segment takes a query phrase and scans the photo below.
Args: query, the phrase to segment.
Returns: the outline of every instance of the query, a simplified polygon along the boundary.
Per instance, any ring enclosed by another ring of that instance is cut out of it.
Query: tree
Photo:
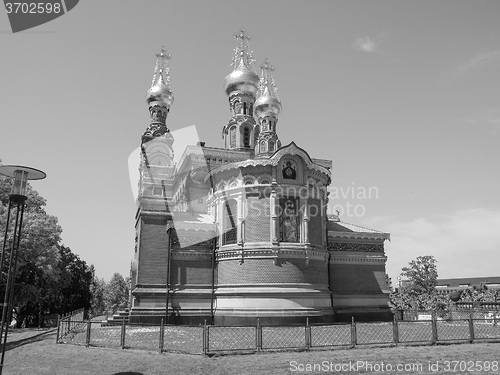
[[[397,293],[391,293],[390,298],[391,304],[395,307],[401,309],[416,309],[425,310],[434,309],[438,306],[442,306],[443,298],[437,294],[436,289],[438,275],[437,270],[436,261],[433,256],[425,255],[427,256],[420,256],[410,262],[408,266],[402,268],[401,276],[407,278],[402,283]]]
[[[89,267],[67,247],[60,245],[62,228],[58,225],[56,216],[48,215],[45,211],[46,200],[27,184],[27,199],[24,214],[15,283],[13,305],[18,326],[30,326],[42,324],[41,318],[46,313],[64,313],[80,308],[90,308],[90,286],[92,279],[92,274]],[[2,235],[0,247],[3,243],[12,179],[0,175],[0,230]],[[0,298],[4,296],[5,280],[0,280]],[[11,219],[8,232],[8,242],[11,241],[13,224]]]
[[[126,307],[128,305],[129,295],[129,289],[128,284],[121,274],[115,272],[110,281],[106,285],[104,294],[104,298],[107,309],[108,308],[112,307],[113,309]]]
[[[22,229],[14,291],[14,308],[18,324],[35,324],[41,314],[43,306],[50,302],[51,292],[57,284],[58,278],[57,267],[59,260],[58,244],[61,240],[60,235],[62,231],[57,222],[57,218],[46,213],[44,209],[46,202],[28,183],[27,190],[27,199],[22,225]],[[0,230],[4,235],[7,216],[10,192],[12,185],[12,179],[0,175],[0,204],[3,208],[0,217]],[[12,219],[9,224],[7,242],[11,242],[14,223]],[[0,294],[4,296],[5,284],[3,279]],[[9,247],[6,243],[6,252]],[[1,268],[5,270],[6,264]],[[2,247],[4,239],[2,235]]]
[[[92,276],[92,281],[90,290],[92,298],[91,299],[91,315],[95,316],[102,313],[106,308],[104,298],[106,284],[105,280],[96,276],[94,267],[92,264],[91,268]]]
[[[460,300],[463,301],[473,302],[474,304],[479,306],[481,302],[497,302],[500,298],[500,289],[491,289],[484,283],[482,282],[477,285],[474,285],[470,288],[465,289],[460,292]]]
[[[57,309],[60,314],[69,312],[81,308],[90,309],[92,296],[91,293],[91,287],[93,279],[93,273],[91,267],[88,267],[85,261],[81,260],[77,255],[71,252],[70,248],[63,246],[59,246],[60,260],[58,267],[60,281],[59,282],[59,297],[57,303]]]
[[[436,261],[434,257],[429,255],[424,256],[420,256],[410,262],[408,267],[403,267],[401,275],[408,279],[409,289],[416,294],[433,294],[436,289],[438,275],[437,270]]]

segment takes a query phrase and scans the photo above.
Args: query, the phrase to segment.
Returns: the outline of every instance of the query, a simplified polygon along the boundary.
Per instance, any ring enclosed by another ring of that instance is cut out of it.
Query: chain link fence
[[[120,325],[109,325],[106,321],[84,320],[82,311],[70,316],[59,317],[58,322],[57,342],[78,345],[137,349],[162,352],[166,351],[196,354],[207,354],[221,352],[247,351],[248,352],[287,349],[309,350],[330,347],[354,347],[360,345],[430,344],[456,342],[500,341],[500,324],[489,313],[468,311],[468,315],[452,314],[453,318],[441,319],[433,312],[405,314],[395,314],[393,322],[357,322],[353,319],[350,323],[310,324],[308,318],[305,325],[281,326],[261,325],[258,319],[256,326],[216,326],[208,325],[190,326],[129,324],[124,322]],[[397,317],[404,317],[408,320],[398,320]]]

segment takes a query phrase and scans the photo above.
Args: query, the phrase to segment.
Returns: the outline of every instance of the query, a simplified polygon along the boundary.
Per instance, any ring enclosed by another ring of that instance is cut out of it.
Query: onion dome
[[[236,69],[225,78],[224,85],[224,89],[227,95],[229,95],[235,91],[250,92],[255,95],[257,91],[259,83],[259,77],[253,72],[244,64],[243,60],[242,58],[239,67]]]
[[[254,61],[252,57],[252,52],[249,47],[249,43],[250,37],[242,27],[239,33],[234,35],[238,42],[238,44],[234,51],[233,62],[233,71],[224,79],[224,89],[227,95],[230,95],[233,91],[248,92],[254,95],[257,91],[259,83],[259,76],[253,71],[252,66]]]
[[[267,58],[261,67],[262,71],[262,77],[260,81],[259,89],[257,94],[257,98],[254,105],[254,112],[256,117],[259,118],[266,115],[271,115],[277,118],[282,108],[281,103],[277,94],[277,89],[273,78],[270,72],[274,71],[274,67],[270,64]]]
[[[166,53],[165,47],[162,47],[161,51],[156,54],[157,60],[151,87],[147,92],[146,99],[148,104],[155,102],[159,102],[159,104],[169,108],[174,99],[170,86],[170,80],[168,62],[172,57]]]

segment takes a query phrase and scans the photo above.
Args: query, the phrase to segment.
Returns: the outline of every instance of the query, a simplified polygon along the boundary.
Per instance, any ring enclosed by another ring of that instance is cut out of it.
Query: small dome
[[[241,59],[240,64],[237,69],[236,69],[225,78],[224,83],[224,89],[227,95],[229,95],[235,91],[246,92],[251,92],[254,96],[257,91],[259,84],[259,79],[258,75],[253,72],[244,64],[243,59]]]
[[[163,103],[166,107],[170,107],[170,106],[174,99],[173,94],[169,86],[164,81],[162,72],[157,75],[156,79],[151,87],[147,92],[146,98],[148,105],[152,102],[159,102]]]
[[[281,103],[277,98],[271,95],[266,87],[262,95],[258,97],[254,104],[254,112],[257,117],[258,118],[266,114],[270,114],[275,116],[273,117],[278,117],[279,113],[280,113],[282,108]]]

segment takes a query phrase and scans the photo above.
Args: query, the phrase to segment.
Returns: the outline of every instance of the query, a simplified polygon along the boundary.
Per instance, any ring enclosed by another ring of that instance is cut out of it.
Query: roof
[[[386,233],[376,230],[349,223],[341,222],[338,216],[334,215],[331,216],[329,215],[327,224],[328,236],[335,238],[352,239],[374,239],[383,240],[387,239],[390,240],[390,234]]]
[[[487,284],[485,285],[492,284],[500,284],[500,277],[484,277],[462,278],[438,279],[437,282],[437,286],[457,287],[466,285],[469,286],[478,285],[482,283]]]
[[[213,216],[208,214],[204,214],[187,212],[174,211],[172,214],[173,225],[176,230],[184,230],[207,231],[215,231],[215,221]]]

